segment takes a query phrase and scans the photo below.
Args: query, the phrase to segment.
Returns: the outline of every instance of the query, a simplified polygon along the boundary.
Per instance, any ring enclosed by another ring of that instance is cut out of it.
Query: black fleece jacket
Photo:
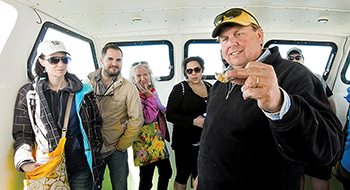
[[[241,86],[236,85],[226,100],[230,84],[217,82],[213,86],[208,100],[207,115],[202,135],[198,166],[199,174],[199,183],[198,190],[206,189],[210,190],[219,189],[257,189],[276,189],[280,190],[289,189],[300,189],[300,179],[303,165],[328,165],[341,154],[342,147],[341,140],[342,136],[341,123],[333,112],[328,102],[319,79],[303,65],[281,58],[278,47],[270,48],[271,54],[263,63],[272,65],[277,75],[279,86],[287,92],[291,100],[291,107],[281,120],[273,121],[267,118],[254,99],[244,100],[242,96]]]

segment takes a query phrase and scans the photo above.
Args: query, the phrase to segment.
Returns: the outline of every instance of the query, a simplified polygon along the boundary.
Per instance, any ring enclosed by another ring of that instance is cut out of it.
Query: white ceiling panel
[[[347,36],[350,35],[350,0],[344,0],[331,1],[325,0],[296,0],[292,1],[282,0],[277,1],[265,0],[230,0],[224,1],[202,0],[103,0],[29,0],[16,0],[36,9],[42,14],[45,13],[51,15],[55,18],[77,29],[85,32],[98,38],[102,38],[108,36],[118,36],[133,35],[138,32],[144,34],[158,34],[184,32],[207,32],[212,30],[213,26],[212,22],[216,15],[232,7],[245,7],[256,15],[263,28],[267,32],[274,31],[287,32],[291,32],[295,31],[309,33],[321,33],[333,35]],[[324,14],[329,15],[329,23],[317,23],[319,16]],[[141,22],[132,22],[133,15],[143,18]]]

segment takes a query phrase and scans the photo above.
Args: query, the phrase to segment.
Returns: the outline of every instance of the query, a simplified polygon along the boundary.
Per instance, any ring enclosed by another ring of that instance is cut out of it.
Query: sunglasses
[[[292,56],[288,56],[287,59],[293,61],[294,59],[297,60],[301,60],[302,58],[303,57],[299,55],[294,57]]]
[[[238,17],[243,14],[247,14],[248,15],[252,18],[253,18],[257,25],[260,26],[260,25],[257,19],[249,12],[243,9],[238,8],[234,8],[229,10],[228,10],[223,13],[219,14],[214,20],[214,25],[217,26],[224,21],[227,20],[237,17]]]
[[[60,60],[64,63],[67,64],[71,61],[71,58],[66,56],[62,56],[64,57],[51,57],[47,59],[44,60],[47,60],[50,64],[54,65],[58,64]]]
[[[134,67],[140,64],[148,65],[149,64],[145,61],[140,61],[142,62],[136,62],[132,64],[132,67]]]
[[[186,69],[186,73],[188,74],[192,74],[192,72],[199,73],[200,73],[202,69],[200,67],[196,67],[193,69]]]

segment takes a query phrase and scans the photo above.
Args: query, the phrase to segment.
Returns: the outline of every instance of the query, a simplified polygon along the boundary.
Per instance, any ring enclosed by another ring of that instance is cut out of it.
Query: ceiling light
[[[139,15],[133,15],[132,18],[132,22],[141,22],[142,21],[142,17]]]
[[[323,11],[325,12],[320,12],[318,19],[318,22],[322,23],[326,23],[330,20],[329,19],[328,11]]]
[[[318,18],[318,22],[323,23],[327,23],[328,22],[328,18]]]

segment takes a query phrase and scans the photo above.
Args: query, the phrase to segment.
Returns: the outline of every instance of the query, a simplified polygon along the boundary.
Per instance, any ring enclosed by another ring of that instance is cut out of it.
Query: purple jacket
[[[156,88],[151,89],[151,90],[153,94],[152,96],[145,97],[144,95],[139,92],[140,97],[141,99],[142,107],[144,118],[144,122],[145,124],[149,124],[157,121],[158,111],[161,111],[164,115],[167,108],[162,105],[162,104],[155,89]]]

